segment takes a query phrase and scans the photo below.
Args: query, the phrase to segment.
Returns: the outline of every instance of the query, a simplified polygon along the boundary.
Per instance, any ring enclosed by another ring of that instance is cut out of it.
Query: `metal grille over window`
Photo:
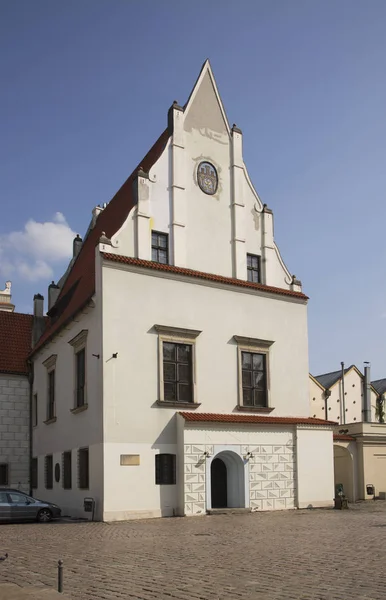
[[[46,489],[52,489],[53,487],[53,456],[48,454],[45,458],[45,485]]]
[[[262,354],[247,352],[242,352],[242,376],[243,398],[243,405],[248,406],[267,407],[267,389],[266,366],[266,356]]]
[[[48,396],[47,419],[49,420],[55,418],[55,370],[53,370],[48,373]]]
[[[192,345],[180,344],[168,342],[163,342],[163,365],[164,387],[164,400],[178,402],[192,402],[193,398],[192,389]]]
[[[156,232],[152,232],[152,261],[157,263],[168,264],[168,235],[163,233]]]
[[[71,489],[72,485],[72,458],[71,451],[67,451],[63,453],[63,462],[62,466],[63,472],[63,488],[66,489]]]
[[[76,407],[80,407],[84,406],[85,402],[85,350],[84,348],[76,354]]]
[[[31,465],[31,485],[32,489],[36,489],[38,486],[38,460],[35,456],[35,458],[32,458]]]
[[[247,254],[247,279],[251,282],[260,283],[260,256],[251,254]]]
[[[89,448],[83,448],[78,450],[78,471],[79,489],[89,489]]]
[[[1,464],[0,465],[0,485],[4,485],[5,486],[9,484],[9,468],[8,464],[4,463],[3,463]]]
[[[172,485],[176,484],[176,455],[172,454],[157,454],[155,457],[156,485]]]

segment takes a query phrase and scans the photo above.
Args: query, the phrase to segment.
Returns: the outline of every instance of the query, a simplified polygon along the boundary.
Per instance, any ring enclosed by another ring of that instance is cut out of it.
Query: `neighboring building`
[[[29,425],[30,421],[30,401],[27,358],[31,350],[33,316],[13,312],[14,306],[11,302],[11,285],[8,281],[4,292],[0,292],[0,486],[16,487],[29,493],[30,445]],[[6,297],[6,302],[1,299],[2,295]]]
[[[364,402],[365,396],[365,380],[364,376],[354,364],[344,369],[344,376],[342,379],[342,369],[332,372],[316,376],[310,375],[309,380],[310,416],[318,418],[325,418],[340,424],[357,422],[361,422],[365,420],[364,414],[365,406]],[[376,422],[378,392],[372,383],[370,390],[370,395],[371,415],[369,421]]]
[[[384,462],[386,458],[386,425],[379,422],[386,392],[386,379],[370,382],[370,366],[365,366],[363,375],[354,364],[345,369],[343,376],[341,370],[309,378],[310,394],[310,413],[312,417],[323,418],[327,414],[329,419],[338,423],[334,428],[334,476],[335,484],[342,483],[349,501],[372,499],[373,495],[368,493],[367,485],[373,485],[378,496],[382,491],[386,496],[386,474]]]
[[[96,519],[115,520],[141,517],[202,514],[214,508],[234,507],[264,510],[333,505],[333,448],[331,423],[309,417],[307,302],[299,281],[288,271],[273,239],[273,212],[262,204],[249,178],[242,156],[242,133],[236,126],[230,127],[208,62],[206,62],[185,107],[174,103],[168,113],[168,127],[107,206],[95,208],[84,242],[77,235],[71,265],[57,285],[50,284],[49,324],[31,354],[34,370],[33,396],[37,398],[37,416],[33,434],[33,466],[35,494],[59,504],[67,514],[84,517],[83,502],[86,496],[96,500]],[[43,298],[35,297],[35,314],[42,315]]]

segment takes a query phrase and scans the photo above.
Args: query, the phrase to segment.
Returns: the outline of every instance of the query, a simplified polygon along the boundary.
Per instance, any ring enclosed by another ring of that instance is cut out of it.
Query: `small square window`
[[[157,454],[155,457],[155,479],[157,485],[176,485],[176,454]]]
[[[0,485],[6,486],[9,485],[9,465],[6,463],[0,463]]]
[[[168,234],[152,231],[152,261],[163,264],[169,264],[168,253]]]
[[[260,271],[260,256],[251,254],[247,254],[247,280],[251,282],[259,283],[261,282]]]

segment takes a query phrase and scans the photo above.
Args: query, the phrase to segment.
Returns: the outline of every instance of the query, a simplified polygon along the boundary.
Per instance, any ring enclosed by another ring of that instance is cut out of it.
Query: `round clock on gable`
[[[203,161],[198,165],[197,172],[197,179],[200,189],[205,193],[211,195],[215,194],[217,190],[218,184],[218,177],[216,168],[209,162]]]

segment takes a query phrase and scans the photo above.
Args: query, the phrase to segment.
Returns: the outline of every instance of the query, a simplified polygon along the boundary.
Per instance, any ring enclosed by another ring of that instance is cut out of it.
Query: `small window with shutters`
[[[81,448],[78,452],[78,485],[79,489],[89,489],[89,448]]]
[[[63,489],[72,489],[72,455],[71,451],[65,451],[62,456],[63,484]]]
[[[48,454],[45,458],[45,485],[46,489],[52,489],[53,487],[53,456]]]
[[[176,454],[157,454],[155,457],[155,481],[157,485],[176,485]]]

